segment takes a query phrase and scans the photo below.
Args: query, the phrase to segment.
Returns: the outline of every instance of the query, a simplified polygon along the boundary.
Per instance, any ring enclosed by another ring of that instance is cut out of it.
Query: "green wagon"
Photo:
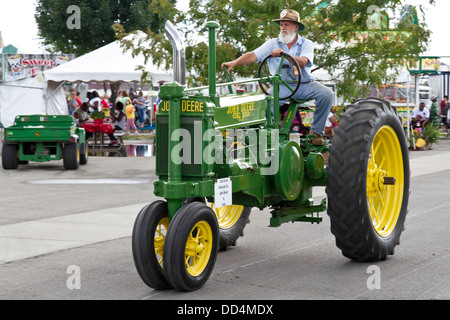
[[[31,161],[38,162],[44,162],[62,159],[65,169],[77,169],[80,164],[86,164],[88,161],[88,149],[86,138],[85,130],[76,126],[72,117],[68,115],[21,115],[16,117],[15,121],[13,125],[5,129],[4,138],[2,149],[2,165],[4,169],[17,169],[19,164],[27,164]]]

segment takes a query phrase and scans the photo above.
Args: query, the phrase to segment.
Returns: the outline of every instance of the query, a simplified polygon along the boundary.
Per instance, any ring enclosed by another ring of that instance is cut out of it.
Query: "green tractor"
[[[348,106],[341,119],[331,146],[327,140],[324,146],[311,145],[309,135],[295,141],[290,139],[290,130],[296,111],[304,102],[291,100],[283,124],[279,124],[280,111],[274,107],[272,118],[271,106],[290,97],[279,97],[278,87],[282,82],[280,74],[266,75],[259,73],[256,79],[215,84],[215,33],[219,25],[209,21],[209,86],[189,89],[175,82],[165,84],[160,90],[161,103],[156,118],[156,172],[158,179],[154,184],[154,194],[162,198],[144,207],[137,216],[132,233],[132,252],[137,271],[144,283],[157,290],[172,288],[181,291],[192,291],[201,288],[212,273],[218,252],[236,244],[249,220],[250,208],[271,208],[270,227],[278,227],[283,223],[300,221],[314,223],[321,223],[320,212],[327,211],[331,221],[331,230],[344,256],[356,261],[372,261],[383,260],[393,253],[403,229],[408,204],[410,171],[407,145],[403,129],[395,110],[388,102],[376,99],[365,99]],[[217,96],[216,88],[251,82],[258,82],[263,90],[266,84],[273,85],[273,96],[262,93],[231,93]],[[315,204],[311,191],[318,186],[326,186],[327,197]],[[286,54],[283,58],[295,65],[295,60]],[[329,152],[329,161],[325,166],[323,154]],[[175,36],[166,25],[167,34],[172,40]],[[182,54],[182,47],[176,49],[178,55]],[[209,94],[201,94],[201,90],[208,90]],[[299,81],[293,91],[299,88]]]

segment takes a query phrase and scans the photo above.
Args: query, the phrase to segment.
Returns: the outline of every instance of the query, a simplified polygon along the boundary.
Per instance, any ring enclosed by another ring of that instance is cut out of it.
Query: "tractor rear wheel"
[[[336,238],[336,245],[341,249],[344,256],[357,261],[373,261],[386,259],[388,255],[394,253],[394,247],[399,244],[399,239],[404,227],[409,197],[410,173],[408,150],[404,131],[394,108],[388,103],[382,100],[374,99],[364,99],[350,105],[345,113],[341,114],[339,126],[336,128],[327,169],[328,173],[328,180],[326,190],[329,202],[327,211],[331,221],[331,230]]]
[[[169,219],[168,215],[167,202],[159,200],[144,207],[139,213],[135,221],[132,234],[132,250],[134,262],[139,275],[146,285],[157,290],[169,289],[171,287],[166,280],[163,268],[163,250],[166,234],[169,224]]]
[[[218,221],[219,229],[219,250],[224,251],[228,250],[229,246],[236,246],[237,238],[244,236],[244,229],[246,225],[250,222],[249,217],[251,211],[251,207],[245,207],[241,205],[231,205],[219,208],[213,208],[214,204],[213,202],[210,206],[214,211],[216,215]]]
[[[217,219],[213,210],[201,202],[194,201],[183,205],[176,213],[169,226],[166,236],[163,253],[163,264],[166,278],[171,285],[176,289],[180,291],[193,291],[202,287],[208,279],[214,267],[218,252],[218,226]]]

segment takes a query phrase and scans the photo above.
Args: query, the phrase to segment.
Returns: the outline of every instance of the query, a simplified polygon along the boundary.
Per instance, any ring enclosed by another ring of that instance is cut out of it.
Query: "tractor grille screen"
[[[156,122],[156,175],[168,175],[168,157],[169,139],[170,135],[168,131],[168,116],[158,116]],[[182,175],[187,176],[203,176],[202,169],[202,163],[194,163],[194,146],[199,143],[203,143],[200,141],[194,141],[194,122],[203,122],[202,117],[181,117],[181,128],[186,129],[189,133],[191,140],[189,144],[191,158],[190,160],[190,164],[184,163],[181,164]]]

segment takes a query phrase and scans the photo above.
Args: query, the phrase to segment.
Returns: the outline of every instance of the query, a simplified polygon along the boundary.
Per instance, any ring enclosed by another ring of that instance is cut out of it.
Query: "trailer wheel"
[[[144,207],[139,213],[134,223],[132,235],[132,250],[134,263],[139,275],[146,285],[157,290],[162,290],[171,288],[165,277],[165,273],[163,269],[163,251],[167,230],[169,226],[169,220],[168,215],[167,202],[159,200]]]
[[[77,143],[70,143],[64,145],[62,154],[63,156],[63,162],[64,168],[70,170],[74,169],[78,169],[80,162],[80,154],[79,147]]]
[[[167,281],[176,289],[182,291],[193,291],[202,287],[208,279],[214,267],[218,251],[218,226],[217,219],[213,210],[201,202],[191,202],[183,205],[177,212],[171,222],[167,231],[163,254],[163,263]]]
[[[4,143],[2,147],[2,165],[5,170],[16,169],[18,168],[19,161],[18,156],[18,149],[16,144],[8,144]]]
[[[83,165],[87,164],[88,162],[88,145],[85,141],[85,143],[81,143],[80,148],[80,164]]]
[[[409,158],[405,134],[395,111],[390,104],[382,100],[374,99],[365,99],[350,105],[345,113],[341,115],[340,125],[336,128],[327,169],[328,173],[328,180],[326,190],[329,199],[328,212],[331,222],[331,230],[336,238],[336,245],[341,249],[344,256],[357,261],[366,261],[385,260],[389,254],[394,254],[394,247],[399,244],[399,239],[404,227],[409,197],[410,175]]]

